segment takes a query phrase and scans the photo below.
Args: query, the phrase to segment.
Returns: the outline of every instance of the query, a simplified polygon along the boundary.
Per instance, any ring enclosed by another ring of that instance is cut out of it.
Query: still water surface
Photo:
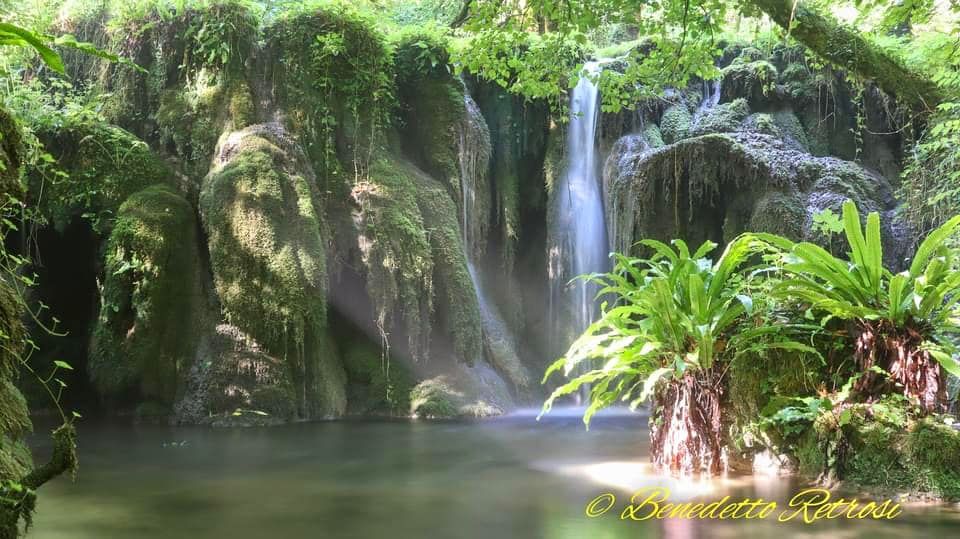
[[[625,522],[618,519],[619,509],[592,520],[583,515],[586,503],[603,492],[613,492],[622,501],[638,486],[671,486],[677,501],[698,497],[709,502],[730,493],[736,499],[761,497],[783,501],[802,487],[784,479],[749,478],[696,484],[669,481],[651,474],[646,464],[647,438],[644,418],[613,414],[595,419],[588,433],[574,413],[539,421],[529,414],[478,422],[336,421],[260,429],[218,429],[83,423],[80,427],[81,472],[76,484],[62,478],[43,487],[31,539],[278,538],[551,538],[692,538],[699,537],[868,539],[960,536],[960,511],[939,506],[910,507],[894,521],[829,521],[809,525],[763,521],[693,521]]]

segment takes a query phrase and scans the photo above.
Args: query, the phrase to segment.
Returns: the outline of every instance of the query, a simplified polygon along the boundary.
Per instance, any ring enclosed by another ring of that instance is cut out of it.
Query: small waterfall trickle
[[[590,78],[599,73],[600,63],[592,62],[585,65],[588,76],[582,77],[571,94],[571,117],[568,127],[565,171],[554,191],[548,258],[551,287],[550,301],[551,323],[559,344],[566,346],[571,339],[586,329],[597,314],[597,285],[580,279],[569,281],[580,275],[604,271],[608,268],[606,228],[601,187],[599,155],[597,144],[597,130],[599,111],[599,90]]]
[[[721,95],[721,79],[707,80],[702,82],[703,87],[702,92],[702,98],[699,105],[692,118],[691,126],[696,127],[707,112],[716,107],[719,103]]]
[[[468,271],[477,296],[480,312],[484,347],[491,363],[515,385],[522,388],[529,384],[529,378],[519,358],[515,339],[486,289],[481,271],[480,259],[486,247],[488,201],[491,191],[488,175],[488,169],[491,156],[491,144],[489,130],[478,106],[465,87],[464,100],[466,115],[460,126],[458,151],[459,155],[463,244]]]

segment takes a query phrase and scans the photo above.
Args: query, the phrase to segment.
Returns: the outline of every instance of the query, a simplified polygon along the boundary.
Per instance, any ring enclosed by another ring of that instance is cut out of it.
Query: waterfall
[[[528,385],[529,378],[519,358],[515,339],[494,302],[487,292],[480,269],[482,265],[479,261],[485,250],[490,199],[492,190],[489,182],[488,173],[491,154],[491,144],[489,130],[477,104],[464,86],[465,117],[460,126],[458,150],[459,155],[463,245],[467,267],[479,304],[484,347],[491,363],[515,385],[521,387]]]
[[[692,118],[691,127],[697,126],[704,115],[719,104],[721,93],[721,79],[717,79],[709,81],[706,80],[702,82],[702,98],[699,105]]]
[[[597,315],[596,285],[579,279],[568,282],[579,275],[604,271],[608,268],[606,231],[601,188],[600,167],[597,143],[597,128],[599,112],[599,90],[588,76],[580,79],[571,96],[571,117],[568,127],[565,171],[558,184],[554,188],[549,253],[551,288],[550,301],[551,321],[558,345],[567,346],[570,339],[585,330]],[[585,69],[591,77],[600,71],[599,63],[592,62],[585,65]]]

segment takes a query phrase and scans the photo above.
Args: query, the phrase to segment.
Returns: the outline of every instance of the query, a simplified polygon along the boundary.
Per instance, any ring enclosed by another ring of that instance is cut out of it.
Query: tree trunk
[[[856,322],[852,334],[855,339],[854,357],[862,373],[854,386],[855,390],[869,398],[893,392],[901,393],[912,400],[917,400],[925,412],[946,412],[946,381],[940,364],[926,351],[920,348],[924,340],[922,332],[918,328],[908,325],[904,328],[895,328],[889,322],[861,320]],[[889,378],[870,369],[876,366],[890,374]]]
[[[718,375],[712,371],[701,371],[694,373],[688,372],[679,380],[672,380],[658,392],[650,433],[651,437],[651,457],[656,468],[676,474],[685,475],[699,474],[714,475],[721,474],[726,466],[726,456],[721,403],[724,394]]]
[[[836,21],[807,7],[802,0],[746,0],[768,15],[779,25],[788,31],[791,36],[824,58],[842,67],[874,81],[880,88],[917,109],[933,109],[944,100],[937,85],[930,79],[911,69],[896,58],[889,55],[862,37],[857,31],[845,27]]]

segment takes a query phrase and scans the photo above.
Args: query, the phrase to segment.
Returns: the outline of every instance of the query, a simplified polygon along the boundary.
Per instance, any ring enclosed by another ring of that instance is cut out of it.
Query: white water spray
[[[568,282],[579,275],[605,271],[608,267],[606,230],[601,187],[600,167],[597,143],[597,128],[599,113],[599,90],[590,77],[599,73],[600,63],[592,62],[585,65],[588,76],[581,77],[571,96],[571,118],[568,126],[566,166],[560,181],[554,188],[554,203],[550,250],[551,312],[559,310],[570,314],[562,321],[554,315],[554,330],[561,336],[568,329],[578,334],[586,329],[597,314],[597,285],[579,279]]]

